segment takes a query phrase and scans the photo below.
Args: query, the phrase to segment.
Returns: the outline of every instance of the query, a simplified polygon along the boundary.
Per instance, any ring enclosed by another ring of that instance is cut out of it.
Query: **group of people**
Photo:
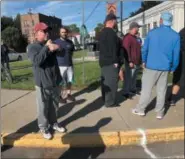
[[[160,23],[160,27],[154,29],[149,32],[142,48],[142,41],[138,35],[139,28],[142,26],[135,22],[130,23],[129,33],[123,36],[116,33],[117,17],[111,13],[107,15],[104,23],[104,27],[101,31],[98,38],[100,54],[99,55],[99,63],[101,71],[101,86],[102,98],[105,104],[105,107],[111,107],[118,104],[116,101],[116,95],[118,87],[118,82],[123,63],[124,65],[124,81],[123,94],[124,98],[130,98],[130,95],[139,94],[136,84],[137,75],[141,65],[143,66],[142,88],[139,103],[131,112],[144,117],[146,108],[149,103],[152,89],[155,84],[157,85],[157,99],[156,110],[158,119],[162,119],[164,115],[164,110],[165,98],[167,87],[167,80],[169,72],[173,73],[179,65],[180,47],[180,36],[171,28],[173,16],[170,13],[166,12],[161,15]],[[51,28],[42,22],[35,25],[35,42],[28,45],[27,50],[29,59],[32,61],[36,92],[38,121],[38,126],[44,138],[51,139],[52,135],[50,129],[56,130],[60,132],[64,132],[66,128],[59,126],[57,119],[57,111],[59,106],[59,102],[66,103],[68,99],[75,102],[75,98],[71,94],[71,86],[74,77],[72,59],[74,48],[72,41],[67,38],[68,29],[62,27],[60,30],[60,38],[52,42],[49,38],[49,32]],[[173,101],[179,89],[183,84],[181,75],[182,71],[181,70],[173,74],[179,78],[174,79],[174,84],[179,86],[174,86],[172,94],[168,100]],[[66,85],[66,91],[64,91],[63,85]],[[184,48],[180,50],[183,52]],[[180,58],[181,61],[184,58]]]
[[[138,36],[139,28],[141,27],[137,22],[132,22],[129,27],[129,32],[122,38],[120,43],[120,36],[119,38],[114,30],[117,24],[117,18],[114,14],[110,14],[106,16],[105,22],[105,26],[102,30],[99,36],[100,58],[101,76],[102,98],[104,101],[106,107],[110,107],[118,105],[116,101],[116,94],[118,85],[119,75],[120,70],[121,72],[122,61],[124,61],[124,69],[125,67],[124,79],[123,96],[127,99],[134,95],[139,94],[141,95],[140,98],[139,102],[133,110],[132,108],[132,113],[141,116],[145,116],[147,106],[148,106],[152,92],[152,88],[156,85],[157,89],[157,100],[155,110],[157,114],[156,118],[161,120],[164,116],[165,110],[165,105],[166,101],[165,98],[167,90],[168,78],[168,72],[173,73],[173,85],[172,93],[168,99],[169,105],[175,105],[175,99],[180,88],[184,87],[184,72],[183,74],[184,66],[184,27],[180,33],[180,34],[175,31],[171,28],[173,21],[173,16],[170,12],[165,12],[161,14],[160,22],[160,26],[149,31],[147,35],[143,47],[142,44],[142,40]],[[143,69],[142,84],[141,94],[138,91],[136,85],[137,75],[141,65]],[[124,56],[120,55],[124,53]]]

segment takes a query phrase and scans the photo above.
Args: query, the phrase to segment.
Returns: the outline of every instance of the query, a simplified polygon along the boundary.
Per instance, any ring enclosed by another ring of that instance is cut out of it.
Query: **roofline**
[[[63,20],[62,19],[54,16],[48,15],[46,15],[42,13],[30,13],[33,15],[40,15],[44,16],[51,17],[55,18],[59,20]],[[20,16],[29,15],[29,13],[25,13],[27,14],[20,14]]]

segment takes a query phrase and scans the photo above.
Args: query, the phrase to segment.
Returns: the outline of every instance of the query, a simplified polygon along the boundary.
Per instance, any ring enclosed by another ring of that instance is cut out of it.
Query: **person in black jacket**
[[[59,102],[59,88],[58,86],[61,81],[62,83],[62,78],[61,78],[57,62],[56,56],[56,52],[59,48],[59,46],[55,44],[53,44],[51,40],[48,40],[48,31],[50,28],[44,23],[40,23],[36,24],[34,29],[35,31],[35,35],[36,41],[28,46],[27,48],[28,54],[29,59],[30,59],[33,65],[33,71],[35,82],[36,94],[37,102],[38,124],[38,126],[44,138],[48,139],[52,139],[52,135],[49,131],[49,130],[50,125],[54,130],[56,130],[60,132],[64,132],[65,130],[64,128],[59,126],[57,122],[57,113]]]
[[[6,44],[2,41],[1,48],[1,64],[8,69],[9,69],[9,55],[8,57],[9,50]]]
[[[180,89],[184,89],[184,83],[185,83],[184,81],[185,61],[184,62],[185,58],[185,37],[184,39],[185,35],[185,28],[184,28],[179,32],[181,39],[181,44],[180,59],[179,64],[173,75],[173,85],[172,92],[169,98],[168,99],[169,103],[171,106],[175,106],[176,104],[176,99],[178,94],[180,90]]]
[[[120,41],[115,31],[114,30],[115,25],[116,27],[117,20],[116,22],[117,17],[113,14],[109,13],[111,14],[108,14],[105,20],[105,26],[102,30],[99,35],[99,47],[100,51],[99,58],[99,62],[101,69],[101,81],[102,97],[105,103],[105,107],[109,107],[117,105],[116,100],[116,96],[118,84],[118,77],[119,67]]]

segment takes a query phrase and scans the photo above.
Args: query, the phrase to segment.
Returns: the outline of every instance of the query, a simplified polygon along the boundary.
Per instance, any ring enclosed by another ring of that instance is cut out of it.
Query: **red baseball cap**
[[[34,28],[35,32],[40,31],[38,30],[43,30],[41,31],[46,30],[51,30],[51,27],[50,27],[46,24],[42,22],[38,23],[37,23]]]

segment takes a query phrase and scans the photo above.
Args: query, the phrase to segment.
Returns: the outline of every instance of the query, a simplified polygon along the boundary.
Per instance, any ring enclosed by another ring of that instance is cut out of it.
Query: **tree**
[[[10,26],[6,28],[2,31],[2,39],[5,44],[6,42],[6,45],[10,48],[12,48],[19,52],[20,51],[25,51],[26,49],[27,43],[27,39],[26,37],[22,35],[21,31],[17,28]]]
[[[138,14],[151,8],[163,2],[161,1],[145,1],[141,2],[141,8],[140,8],[134,12],[132,12],[130,13],[130,17],[132,17]]]
[[[94,28],[96,40],[98,37],[98,35],[103,28],[105,26],[101,23],[98,23],[95,29]]]
[[[72,24],[67,26],[71,32],[75,33],[79,33],[80,31],[79,26],[78,28],[76,24]]]
[[[6,28],[14,25],[14,22],[12,17],[8,17],[4,16],[2,17],[1,18],[1,31],[2,31]]]
[[[21,25],[20,18],[20,14],[17,14],[16,18],[14,20],[14,27],[19,28],[17,29],[21,30]]]

